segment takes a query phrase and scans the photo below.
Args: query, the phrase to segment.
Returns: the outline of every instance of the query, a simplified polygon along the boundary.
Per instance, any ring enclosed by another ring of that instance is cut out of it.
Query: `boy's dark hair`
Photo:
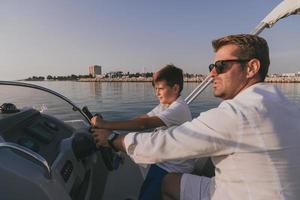
[[[180,94],[183,88],[183,70],[177,67],[172,64],[169,64],[167,65],[158,71],[153,74],[153,80],[152,84],[154,87],[154,85],[157,81],[161,81],[165,80],[166,81],[168,86],[172,87],[176,84],[180,85],[179,86],[179,94]]]
[[[212,41],[212,45],[214,49],[215,52],[222,47],[226,45],[230,45],[231,44],[239,46],[240,50],[236,53],[240,60],[241,59],[251,59],[255,58],[259,60],[261,64],[261,66],[259,70],[260,81],[264,81],[265,78],[268,72],[269,66],[270,65],[269,50],[268,45],[265,39],[261,37],[255,35],[249,34],[239,34],[235,35],[231,35],[220,38]]]

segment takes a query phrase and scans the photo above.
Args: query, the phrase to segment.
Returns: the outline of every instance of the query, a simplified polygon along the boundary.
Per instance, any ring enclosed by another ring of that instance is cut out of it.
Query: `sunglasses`
[[[229,66],[227,64],[230,62],[244,63],[250,61],[250,59],[235,59],[230,60],[221,60],[217,61],[213,64],[211,64],[209,65],[209,69],[210,73],[215,67],[215,69],[218,75],[219,74],[224,73],[225,69]]]

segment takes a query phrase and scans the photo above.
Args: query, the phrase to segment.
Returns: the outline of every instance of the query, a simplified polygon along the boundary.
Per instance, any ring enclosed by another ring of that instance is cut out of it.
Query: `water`
[[[156,97],[151,82],[33,82],[34,84],[38,83],[38,84],[54,90],[64,95],[81,107],[85,105],[93,112],[100,112],[106,119],[126,119],[135,117],[139,115],[142,115],[148,112],[159,103]],[[201,111],[205,111],[218,105],[220,101],[219,99],[212,97],[211,88],[207,88],[191,105],[190,108],[193,116],[197,116]],[[196,83],[186,83],[181,96],[186,97],[198,84]]]
[[[107,119],[115,120],[118,119],[126,119],[147,113],[155,106],[158,104],[152,85],[148,82],[96,82],[81,82],[61,81],[30,82],[32,83],[46,87],[60,93],[70,99],[80,107],[87,105],[92,112],[99,112]],[[19,102],[21,107],[26,106],[29,104],[37,109],[47,109],[51,110],[50,114],[53,114],[57,117],[63,119],[68,119],[72,114],[75,119],[74,113],[70,112],[71,106],[64,104],[63,105],[61,100],[45,93],[43,95],[30,91],[31,89],[18,89],[14,94],[10,94],[12,89],[7,90],[7,86],[1,86],[0,91],[0,104],[9,101],[14,103]],[[190,106],[193,117],[198,116],[200,112],[216,107],[220,103],[220,99],[213,97],[212,92],[212,88],[208,87]],[[294,83],[283,83],[279,84],[276,84],[290,99],[300,105],[300,84]],[[181,96],[185,97],[199,84],[197,83],[187,83],[186,82]],[[69,110],[64,108],[69,107]]]

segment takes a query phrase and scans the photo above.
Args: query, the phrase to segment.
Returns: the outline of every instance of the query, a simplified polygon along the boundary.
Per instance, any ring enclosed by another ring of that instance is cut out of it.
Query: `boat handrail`
[[[208,85],[212,83],[213,79],[209,74],[189,95],[185,98],[186,103],[189,104],[203,91],[207,88]]]

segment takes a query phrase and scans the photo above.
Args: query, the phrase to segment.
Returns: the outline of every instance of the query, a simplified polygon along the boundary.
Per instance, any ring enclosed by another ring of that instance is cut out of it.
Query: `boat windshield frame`
[[[80,108],[74,103],[71,100],[64,96],[59,93],[45,87],[44,87],[30,83],[19,82],[15,81],[0,81],[0,85],[4,85],[17,86],[31,88],[39,90],[52,94],[68,103],[68,104],[72,106],[73,111],[77,111],[87,120],[90,125],[91,123],[91,122],[88,116],[83,112],[81,108]]]

